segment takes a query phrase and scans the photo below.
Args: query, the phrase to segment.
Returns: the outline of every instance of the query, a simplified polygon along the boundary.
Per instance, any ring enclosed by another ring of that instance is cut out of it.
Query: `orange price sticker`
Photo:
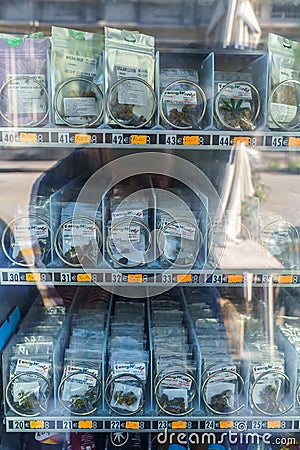
[[[81,429],[91,429],[93,428],[92,421],[90,420],[80,420],[78,423],[78,428]]]
[[[279,420],[269,420],[267,424],[267,428],[270,429],[274,429],[281,428],[281,421]]]
[[[33,143],[37,142],[37,137],[36,133],[31,133],[21,132],[20,135],[20,142],[27,143]]]
[[[234,426],[234,422],[231,420],[221,420],[220,423],[220,427],[221,429],[232,428]]]
[[[132,135],[131,138],[131,143],[134,145],[143,145],[147,144],[147,135]]]
[[[131,429],[138,430],[140,426],[139,422],[127,421],[126,420],[125,427],[127,429]]]
[[[199,137],[197,136],[191,135],[193,136],[189,135],[183,137],[183,145],[198,145],[199,141]]]
[[[228,275],[228,283],[239,283],[243,282],[243,275],[241,274],[235,274],[233,275]]]
[[[44,421],[42,420],[31,420],[30,423],[30,428],[33,429],[44,429]]]
[[[281,284],[292,284],[293,282],[293,276],[291,275],[282,275],[278,276],[278,283]]]
[[[91,142],[91,136],[86,134],[75,134],[75,139],[74,137],[75,144],[90,144]]]
[[[142,283],[143,281],[142,274],[128,274],[128,278],[127,278],[129,283]]]
[[[92,280],[92,275],[90,274],[78,274],[77,277],[77,282],[91,282]]]
[[[292,147],[300,147],[300,138],[292,137],[290,137],[288,143],[289,146]]]
[[[244,145],[249,146],[249,137],[234,137],[234,145],[236,146],[242,144],[246,144]]]
[[[174,421],[176,422],[172,422],[172,429],[186,429],[186,421]]]
[[[26,276],[26,281],[29,282],[37,282],[41,281],[41,277],[40,273],[27,273]]]
[[[192,275],[190,274],[178,274],[177,277],[177,282],[179,283],[183,283],[192,282]]]

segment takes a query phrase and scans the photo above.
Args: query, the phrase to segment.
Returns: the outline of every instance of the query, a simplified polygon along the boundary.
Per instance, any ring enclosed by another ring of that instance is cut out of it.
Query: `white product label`
[[[262,374],[265,373],[270,370],[275,370],[282,373],[284,372],[284,368],[283,364],[279,363],[268,363],[261,365],[257,366],[253,366],[252,371],[253,371],[254,379],[256,380],[257,377]],[[279,376],[276,374],[272,373],[268,375],[270,376],[270,380],[271,379],[277,378]],[[263,379],[267,380],[268,376]]]
[[[189,376],[182,374],[178,374],[176,375],[170,375],[165,377],[161,384],[162,387],[175,388],[179,388],[177,389],[183,388],[187,390],[190,390],[192,386],[192,380]]]
[[[47,363],[29,360],[18,358],[15,370],[15,374],[17,374],[25,372],[34,372],[43,376],[47,378],[49,373],[50,365]]]
[[[97,60],[93,58],[67,54],[65,64],[65,73],[74,76],[79,76],[93,78],[96,76],[97,70],[96,72],[97,66]]]
[[[48,239],[48,229],[44,224],[31,225],[25,222],[21,224],[15,224],[13,229],[16,242],[20,248],[25,248],[29,247],[39,239]]]
[[[297,106],[289,105],[288,104],[276,103],[272,102],[271,105],[272,115],[276,122],[283,123],[288,123],[292,122],[295,118],[297,114]]]
[[[85,222],[84,220],[74,221],[65,223],[63,227],[62,234],[64,247],[67,247],[69,248],[70,241],[77,245],[86,245],[90,243],[90,241],[96,239],[96,229],[94,224]],[[66,248],[64,248],[65,252]]]
[[[299,77],[299,71],[289,68],[280,67],[279,74],[279,82],[282,82],[289,79],[298,79]]]
[[[45,75],[28,75],[29,74],[20,75],[8,74],[7,79],[13,78],[7,87],[8,91],[8,112],[11,114],[30,114],[30,116],[37,114],[45,114],[47,109],[45,92],[40,85],[35,82],[35,79],[45,86]],[[30,76],[33,78],[28,78]]]
[[[224,89],[223,89],[226,84],[226,83],[219,82],[218,85],[218,93],[222,88],[222,97],[235,99],[240,100],[240,99],[247,100],[252,100],[252,91],[249,85],[238,84],[238,83],[234,85],[228,86]]]
[[[136,375],[137,376],[144,381],[146,380],[146,367],[145,363],[130,362],[126,362],[122,361],[123,362],[116,362],[113,367],[113,369],[114,375],[123,374],[123,373]]]
[[[194,239],[195,241],[195,235],[196,231],[195,227],[186,224],[186,225],[175,222],[171,224],[168,227],[168,225],[170,221],[166,219],[162,219],[163,227],[166,227],[164,231],[165,234],[184,239],[193,241]]]
[[[146,106],[148,102],[148,91],[146,85],[135,80],[128,80],[125,84],[121,83],[118,87],[118,104],[130,104],[136,106]],[[149,80],[148,79],[148,73],[147,69],[141,68],[116,65],[115,68],[118,80],[122,79],[126,77],[134,77],[139,78],[145,81]]]
[[[111,234],[111,238],[115,244],[118,243],[127,243],[128,241],[133,242],[140,242],[140,226],[128,225],[115,226]]]
[[[197,103],[197,95],[196,91],[192,90],[169,90],[165,92],[163,99],[165,102],[175,104],[179,103],[180,104],[196,105]]]
[[[209,376],[214,375],[210,378],[209,382],[220,382],[232,380],[237,380],[237,376],[233,373],[231,372],[236,372],[236,366],[234,365],[230,365],[226,366],[220,367],[216,369],[213,369],[207,372],[207,376]]]
[[[112,212],[112,220],[123,219],[121,218],[128,217],[136,217],[140,219],[143,218],[143,210],[139,209],[134,209],[130,210],[119,210]]]
[[[97,102],[95,97],[74,97],[70,98],[63,98],[64,106],[64,112],[66,117],[83,117],[98,116],[98,111]]]

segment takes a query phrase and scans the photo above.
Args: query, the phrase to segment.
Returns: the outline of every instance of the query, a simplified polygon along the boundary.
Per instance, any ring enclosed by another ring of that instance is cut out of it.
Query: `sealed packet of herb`
[[[81,127],[97,125],[101,122],[103,107],[102,82],[102,54],[104,46],[104,40],[103,35],[53,26],[51,40],[51,81],[52,113],[54,123],[77,127]]]
[[[269,78],[268,95],[269,99],[268,106],[268,126],[271,128],[281,128],[285,129],[298,128],[300,125],[300,121],[298,108],[300,91],[300,42],[293,41],[272,33],[270,33],[268,39],[269,71]]]
[[[108,115],[106,122],[110,124],[116,124],[126,127],[139,127],[150,123],[156,108],[156,99],[154,91],[155,83],[155,58],[154,37],[143,34],[134,31],[118,30],[113,28],[105,27],[105,89],[107,93],[107,103]]]
[[[1,126],[36,126],[45,124],[48,116],[47,70],[47,55],[50,44],[49,38],[18,37],[10,35],[1,35],[0,40],[0,57],[1,61],[0,72],[0,104]]]

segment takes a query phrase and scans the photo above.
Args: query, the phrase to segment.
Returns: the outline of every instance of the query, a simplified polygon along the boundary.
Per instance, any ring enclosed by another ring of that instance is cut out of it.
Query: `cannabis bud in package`
[[[257,121],[261,108],[261,97],[259,92],[253,83],[253,77],[251,73],[246,73],[238,74],[227,72],[215,72],[215,114],[218,127],[231,130],[240,130],[251,131],[255,129],[257,125]]]
[[[160,72],[160,88],[161,92],[160,101],[160,114],[163,122],[170,128],[185,129],[197,129],[201,127],[201,122],[204,116],[206,109],[206,96],[199,83],[197,70],[175,69],[165,69]]]
[[[56,124],[63,124],[75,127],[85,127],[99,124],[102,117],[103,109],[102,78],[102,52],[104,44],[104,39],[102,35],[75,30],[57,27],[52,27],[52,34],[51,41],[52,45],[51,54],[51,76],[53,119]]]
[[[37,126],[45,123],[48,115],[47,71],[47,53],[50,43],[49,38],[39,38],[7,36],[0,38],[0,57],[1,61],[0,80],[0,110],[2,125],[23,126]]]
[[[23,213],[13,219],[6,227],[2,235],[2,248],[6,256],[13,264],[26,267],[27,266],[39,265],[39,263],[47,264],[50,256],[50,230],[47,216],[43,216],[43,212],[32,207],[28,213]]]
[[[269,62],[269,77],[268,126],[271,128],[277,128],[289,130],[299,128],[300,124],[299,106],[300,94],[300,43],[285,38],[271,33],[270,32],[268,40]]]
[[[154,38],[137,32],[121,30],[105,27],[105,83],[107,95],[107,123],[111,125],[117,125],[122,127],[135,128],[139,128],[147,125],[151,126],[154,113],[156,109],[156,96],[154,91],[155,71]]]
[[[56,252],[62,262],[69,266],[78,267],[83,265],[88,266],[93,266],[97,265],[100,255],[100,248],[102,243],[101,222],[101,212],[96,211],[96,218],[94,217],[95,213],[95,209],[93,205],[69,202],[62,210],[60,221],[61,222],[56,232],[54,243]],[[74,210],[76,213],[74,216]]]

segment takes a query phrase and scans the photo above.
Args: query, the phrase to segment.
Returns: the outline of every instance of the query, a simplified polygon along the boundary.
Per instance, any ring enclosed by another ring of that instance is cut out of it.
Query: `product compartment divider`
[[[52,148],[61,147],[67,148],[88,147],[127,148],[131,146],[135,148],[164,148],[175,147],[191,149],[210,147],[210,149],[227,149],[242,144],[262,150],[294,150],[300,147],[300,133],[293,131],[273,131],[263,128],[253,131],[234,131],[210,129],[202,130],[165,130],[153,128],[149,130],[134,130],[130,131],[122,129],[102,128],[75,129],[62,127],[52,128],[45,127],[33,128],[20,128],[0,127],[0,147],[44,147],[49,148],[50,144]]]

